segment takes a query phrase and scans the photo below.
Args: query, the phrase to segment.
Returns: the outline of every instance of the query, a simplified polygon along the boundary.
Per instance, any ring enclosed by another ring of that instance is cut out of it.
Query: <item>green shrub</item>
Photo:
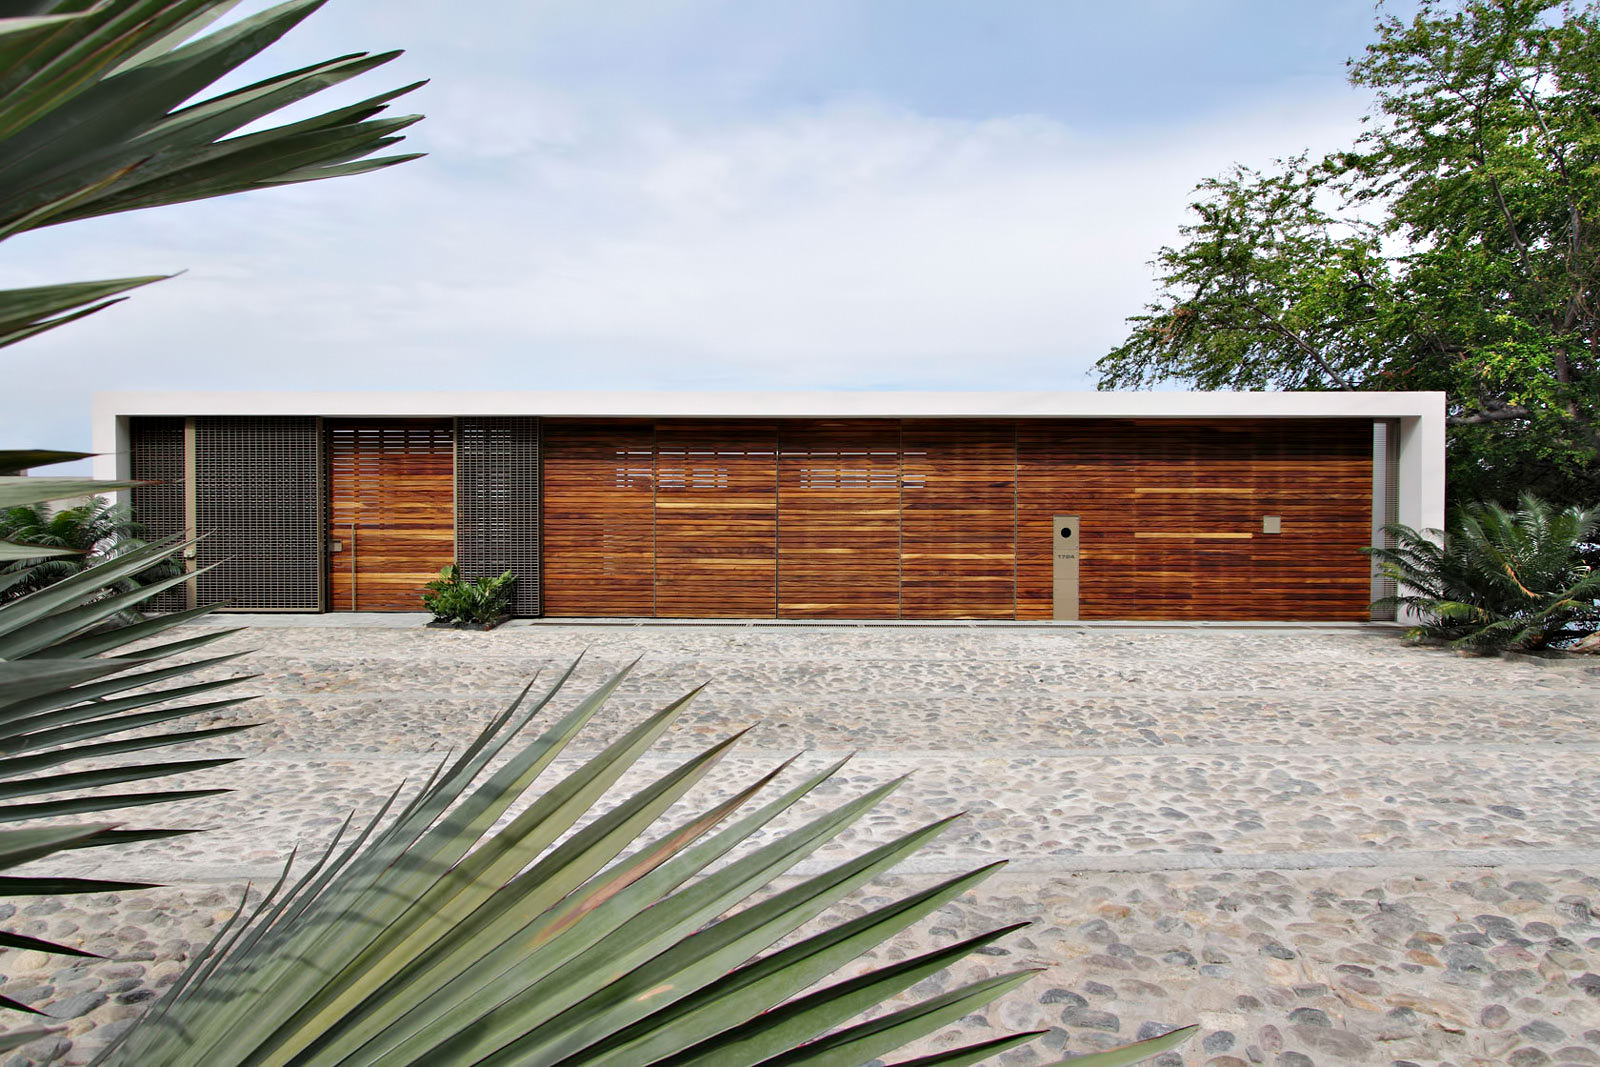
[[[496,623],[509,616],[514,576],[509,570],[496,577],[486,577],[473,580],[460,578],[459,567],[452,564],[441,569],[439,578],[427,583],[422,598],[424,607],[432,613],[437,621],[488,624]]]
[[[1600,628],[1600,576],[1585,563],[1582,554],[1595,534],[1600,511],[1569,506],[1558,512],[1541,499],[1525,493],[1514,512],[1492,502],[1464,506],[1448,536],[1436,530],[1421,532],[1399,523],[1385,528],[1397,539],[1394,549],[1369,549],[1383,574],[1396,582],[1400,592],[1377,603],[1408,608],[1419,620],[1411,635],[1446,642],[1455,647],[1493,650],[1542,650],[1576,640]]]
[[[98,495],[82,505],[52,510],[46,502],[15,506],[0,512],[0,540],[45,548],[69,550],[74,554],[42,559],[14,560],[0,570],[5,575],[21,575],[0,590],[0,603],[17,598],[146,545],[146,529],[132,519],[131,510],[125,505],[114,505]],[[170,557],[103,590],[105,595],[129,591],[179,574],[181,570]],[[138,621],[134,615],[121,621]]]

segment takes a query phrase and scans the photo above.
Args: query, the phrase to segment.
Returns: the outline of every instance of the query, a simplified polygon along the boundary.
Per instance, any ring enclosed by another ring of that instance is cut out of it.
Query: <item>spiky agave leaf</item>
[[[71,18],[22,38],[0,38],[0,222],[0,236],[74,219],[391,166],[415,155],[366,158],[399,140],[394,134],[418,118],[377,119],[391,100],[419,86],[420,82],[309,119],[237,137],[237,131],[292,104],[392,60],[398,53],[346,55],[193,103],[210,86],[265,49],[321,5],[324,0],[294,0],[205,33],[196,32],[234,4],[228,0],[106,0]],[[54,10],[78,6],[58,1]]]
[[[126,299],[122,294],[168,276],[139,277],[8,290],[0,290],[0,347],[12,344],[95,313]]]
[[[345,55],[206,98],[210,87],[275,42],[325,1],[294,0],[220,27],[211,26],[238,0],[42,0],[24,17],[0,17],[0,238],[73,220],[375,170],[417,158],[417,153],[379,155],[421,116],[384,116],[390,102],[424,84],[417,82],[297,121],[240,133],[281,110],[393,60],[400,52]],[[125,298],[125,292],[166,276],[151,276],[0,291],[0,347],[103,310]]]
[[[596,803],[668,727],[690,697],[672,702],[540,792],[533,786],[629,673],[625,667],[518,750],[510,742],[559,695],[572,667],[531,702],[527,691],[385,825],[399,792],[347,846],[344,829],[310,871],[236,918],[144,1018],[96,1061],[103,1064],[228,1065],[581,1064],[809,1064],[865,1062],[949,1023],[1032,976],[1027,970],[995,976],[851,1027],[852,1019],[1011,930],[997,930],[815,990],[840,967],[982,882],[1000,863],[963,873],[772,952],[772,946],[932,839],[952,820],[939,820],[753,902],[762,889],[847,829],[900,784],[887,782],[753,848],[740,849],[842,768],[842,760],[748,811],[785,763],[723,801],[659,831],[656,821],[714,768],[738,738],[720,741],[603,812]],[[1015,1035],[915,1062],[967,1064],[1033,1035]],[[1104,1063],[1133,1063],[1187,1038],[1186,1031],[1139,1045]],[[500,818],[534,792],[537,798],[499,831]]]
[[[170,664],[161,661],[200,648],[234,631],[221,629],[152,645],[169,630],[210,610],[201,608],[126,625],[115,621],[183,576],[108,595],[126,580],[168,560],[181,545],[170,541],[129,551],[0,605],[0,872],[63,851],[156,839],[191,832],[179,829],[125,829],[105,813],[213,794],[217,789],[118,791],[118,787],[217,766],[232,759],[141,759],[136,754],[236,732],[248,726],[231,725],[173,732],[158,729],[181,719],[234,706],[249,698],[193,701],[239,679],[172,685],[166,683],[235,657],[223,656]],[[10,873],[0,876],[0,894],[22,896],[143,887],[121,879],[66,879]],[[79,479],[0,477],[0,496],[23,504],[79,494]],[[14,470],[78,456],[33,452],[0,454],[0,467]],[[80,950],[0,931],[0,945],[81,955]],[[99,490],[113,484],[89,482]]]

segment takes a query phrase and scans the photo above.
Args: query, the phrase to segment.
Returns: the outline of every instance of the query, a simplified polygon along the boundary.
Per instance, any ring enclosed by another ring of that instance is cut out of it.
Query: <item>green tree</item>
[[[1375,92],[1377,111],[1356,144],[1318,160],[1292,156],[1267,173],[1241,168],[1202,183],[1181,243],[1157,253],[1161,293],[1131,324],[1130,337],[1098,362],[1101,388],[1139,387],[1174,379],[1200,388],[1442,390],[1448,394],[1451,497],[1511,501],[1528,488],[1563,503],[1600,498],[1600,97],[1600,16],[1594,3],[1577,9],[1554,0],[1469,0],[1458,4],[1425,3],[1411,21],[1381,16],[1375,42],[1350,67],[1351,83]]]

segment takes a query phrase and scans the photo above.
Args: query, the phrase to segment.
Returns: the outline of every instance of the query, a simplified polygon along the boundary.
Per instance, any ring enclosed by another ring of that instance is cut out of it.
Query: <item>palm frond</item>
[[[1448,537],[1438,531],[1419,532],[1401,524],[1384,528],[1395,538],[1395,547],[1370,549],[1380,572],[1396,582],[1398,593],[1378,603],[1399,605],[1420,620],[1415,634],[1461,647],[1485,650],[1545,648],[1584,636],[1600,626],[1600,579],[1584,564],[1580,549],[1592,540],[1600,523],[1600,509],[1566,508],[1558,511],[1536,496],[1525,493],[1515,511],[1493,502],[1463,507]]]

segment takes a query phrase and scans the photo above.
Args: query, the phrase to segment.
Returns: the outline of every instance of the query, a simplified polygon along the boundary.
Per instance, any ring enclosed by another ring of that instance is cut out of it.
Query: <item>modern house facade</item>
[[[1444,525],[1444,395],[1439,393],[1061,393],[115,392],[95,396],[94,439],[98,476],[148,482],[130,493],[136,517],[155,534],[204,535],[188,564],[197,576],[172,594],[169,607],[218,601],[248,611],[416,611],[422,584],[453,561],[470,577],[513,570],[519,616],[909,620],[1162,620],[1367,621],[1379,585],[1362,547],[1381,542],[1383,524]]]

